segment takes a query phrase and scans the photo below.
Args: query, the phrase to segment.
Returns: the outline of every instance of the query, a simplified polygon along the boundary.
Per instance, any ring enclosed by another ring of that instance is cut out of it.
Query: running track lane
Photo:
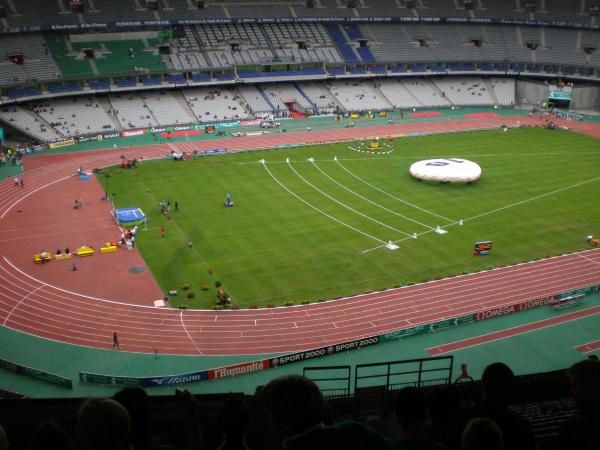
[[[5,326],[49,339],[92,347],[110,348],[112,332],[118,328],[122,348],[129,351],[153,353],[155,346],[160,353],[218,355],[268,353],[298,351],[370,336],[551,295],[563,291],[600,283],[600,251],[596,250],[403,288],[365,294],[320,304],[275,309],[230,311],[176,310],[120,303],[105,299],[100,299],[46,284],[28,274],[27,269],[15,266],[7,249],[1,248],[0,255],[0,320]],[[81,165],[86,170],[118,163],[120,154],[131,157],[159,158],[170,151],[169,145],[98,151],[29,159],[33,167],[25,173],[26,189],[13,188],[9,179],[0,184],[0,218],[9,213],[24,196],[33,195],[47,185],[69,176]],[[237,138],[218,142],[236,142],[236,148],[278,145],[280,135],[272,135],[267,138]],[[426,124],[384,128],[388,132],[432,132],[432,123]],[[309,140],[337,140],[339,133],[312,132]],[[461,121],[469,124],[469,129],[494,126],[490,121]],[[360,129],[365,137],[374,134],[374,128]],[[445,122],[446,128],[455,129],[455,123]],[[449,131],[440,125],[436,125],[436,131]],[[201,143],[210,147],[215,143]],[[342,137],[348,137],[345,129]]]
[[[593,307],[538,321],[509,328],[495,332],[474,337],[434,347],[428,348],[427,351],[431,356],[436,356],[496,341],[505,339],[530,332],[535,331],[576,320],[582,318],[592,316],[600,313],[600,306]],[[596,344],[600,349],[600,341],[584,345],[576,348],[581,351],[580,347],[585,347]]]
[[[600,350],[600,340],[589,342],[588,343],[580,345],[576,347],[576,350],[582,353],[588,353]]]

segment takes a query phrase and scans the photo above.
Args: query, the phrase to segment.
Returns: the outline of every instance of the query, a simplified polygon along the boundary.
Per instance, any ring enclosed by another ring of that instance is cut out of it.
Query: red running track
[[[576,350],[582,353],[587,353],[594,352],[600,350],[600,340],[589,342],[588,343],[580,345],[576,347]]]
[[[144,304],[98,298],[116,298],[70,288],[69,277],[59,282],[49,282],[42,271],[35,272],[29,256],[24,261],[19,247],[2,238],[7,223],[30,212],[23,205],[59,183],[68,183],[69,177],[80,165],[86,170],[118,163],[120,154],[129,157],[159,157],[171,150],[168,144],[150,147],[100,151],[31,158],[26,160],[25,189],[15,189],[10,179],[0,184],[0,320],[4,326],[45,338],[90,347],[111,348],[113,330],[119,333],[121,348],[128,351],[153,353],[155,349],[164,354],[226,355],[287,352],[310,349],[424,324],[552,295],[557,293],[600,283],[600,250],[593,250],[490,271],[316,304],[285,308],[229,311],[179,310],[151,307],[153,296]],[[430,132],[497,126],[498,119],[384,127],[386,133]],[[272,147],[286,142],[290,135],[277,135],[194,143],[195,148],[212,148],[216,145],[230,149]],[[295,135],[296,142],[348,139],[348,129],[338,132],[315,132]],[[381,134],[373,128],[351,130],[353,137]],[[106,284],[99,273],[92,276],[89,281],[101,286]],[[509,120],[526,122],[527,118],[513,116]],[[120,293],[128,294],[128,285],[121,285]],[[38,227],[39,217],[31,223]],[[104,275],[111,273],[109,264]]]
[[[504,339],[526,333],[543,329],[593,315],[600,314],[600,306],[595,306],[589,308],[542,320],[517,326],[494,332],[434,347],[428,348],[427,352],[433,356],[437,356],[448,353]],[[578,351],[588,352],[600,347],[600,341],[586,344],[577,347]],[[585,351],[580,348],[586,347]]]

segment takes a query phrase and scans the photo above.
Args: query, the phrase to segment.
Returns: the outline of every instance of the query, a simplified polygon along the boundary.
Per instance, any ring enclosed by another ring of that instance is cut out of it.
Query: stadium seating
[[[332,93],[336,98],[338,102],[342,104],[345,109],[349,111],[357,111],[376,110],[391,109],[392,105],[377,89],[373,83],[369,81],[355,80],[350,81],[332,81],[329,87]]]
[[[96,133],[115,129],[114,125],[108,117],[105,110],[101,106],[97,99],[93,97],[74,97],[67,99],[55,99],[50,102],[35,102],[30,105],[31,109],[41,117],[48,123],[53,125],[54,129],[59,130],[63,135],[68,136]]]
[[[53,128],[46,122],[34,113],[25,107],[9,105],[0,107],[0,119],[15,128],[37,140],[42,141],[51,141],[63,139],[66,137]]]
[[[245,103],[239,94],[233,90],[215,87],[213,88],[191,88],[183,91],[185,99],[194,113],[198,121],[202,122],[223,121],[242,119],[248,118],[248,114],[245,109]]]
[[[143,99],[136,94],[109,95],[109,97],[112,108],[121,124],[124,129],[154,127],[158,125],[156,118],[152,114],[146,105]]]
[[[255,85],[242,85],[239,87],[239,91],[252,111],[255,113],[273,113],[275,110],[274,106],[272,105],[259,87]]]
[[[179,91],[159,91],[157,92],[150,92],[143,94],[143,99],[151,115],[155,118],[159,125],[163,126],[177,124],[184,124],[196,122],[197,120]]]

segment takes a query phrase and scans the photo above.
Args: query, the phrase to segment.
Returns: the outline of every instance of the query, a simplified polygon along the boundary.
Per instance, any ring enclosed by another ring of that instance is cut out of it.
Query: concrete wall
[[[536,106],[541,107],[544,102],[547,102],[548,92],[548,87],[541,81],[517,80],[516,83],[516,100],[517,104],[527,107],[528,106]]]
[[[575,86],[573,90],[572,108],[576,110],[595,110],[600,111],[600,87],[596,86],[587,86],[579,87]]]

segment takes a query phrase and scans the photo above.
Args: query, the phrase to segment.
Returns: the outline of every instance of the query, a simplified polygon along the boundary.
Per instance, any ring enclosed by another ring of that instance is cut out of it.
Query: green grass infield
[[[586,235],[600,235],[600,210],[597,206],[600,190],[600,141],[567,131],[525,128],[401,138],[390,143],[394,150],[389,155],[353,152],[346,143],[208,156],[182,162],[168,160],[148,161],[131,170],[111,169],[100,175],[100,182],[106,183],[117,207],[138,206],[148,215],[147,230],[139,233],[136,244],[164,291],[178,290],[170,303],[177,306],[215,308],[218,281],[234,307],[247,308],[299,304],[399,286],[541,258],[586,248]],[[478,162],[484,175],[472,185],[421,182],[411,177],[408,170],[412,162],[437,157],[458,157]],[[488,256],[472,256],[475,241],[493,240],[493,249]],[[170,216],[161,214],[159,201],[170,201]],[[230,193],[235,206],[225,207],[226,193]],[[399,248],[392,251],[383,245],[392,240]],[[449,232],[441,235],[433,231],[438,225]]]

